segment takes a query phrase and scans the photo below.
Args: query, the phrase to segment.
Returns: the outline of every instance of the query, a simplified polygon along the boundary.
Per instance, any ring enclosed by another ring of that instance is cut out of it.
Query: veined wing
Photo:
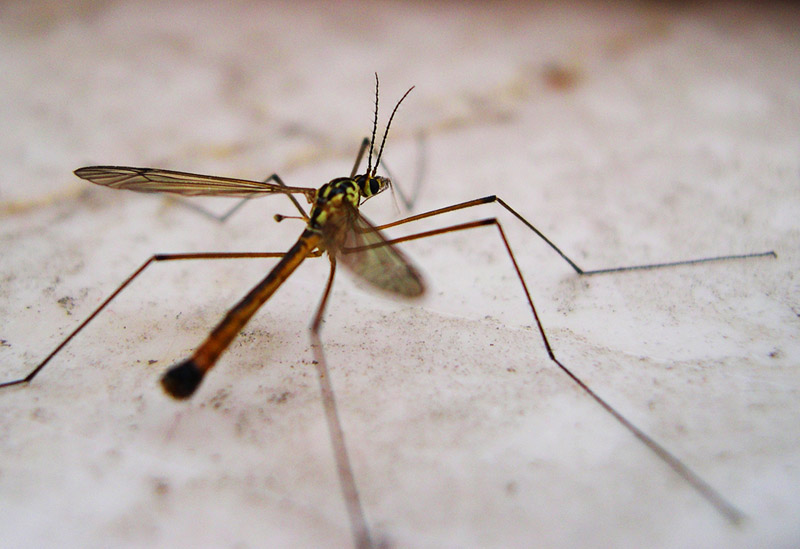
[[[310,201],[314,199],[315,189],[300,187],[286,187],[269,183],[232,178],[202,175],[176,171],[148,168],[112,166],[90,166],[75,170],[75,175],[90,182],[107,187],[148,193],[163,192],[175,193],[187,196],[206,196],[251,197],[274,193],[304,193]]]
[[[422,295],[425,290],[423,278],[419,272],[400,250],[386,241],[379,231],[372,226],[365,218],[356,212],[354,224],[349,230],[343,247],[337,250],[336,259],[361,278],[379,289],[407,297],[417,297]]]

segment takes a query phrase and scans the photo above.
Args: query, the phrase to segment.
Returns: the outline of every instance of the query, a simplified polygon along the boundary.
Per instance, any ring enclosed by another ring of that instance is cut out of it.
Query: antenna
[[[373,148],[375,140],[377,124],[378,115],[379,89],[379,81],[377,71],[375,74],[376,85],[375,86],[375,104],[373,124],[372,135],[370,142],[370,147],[368,159],[368,167],[366,173],[368,176],[372,170],[371,164],[373,153]],[[376,163],[376,170],[377,168],[377,161]]]
[[[372,174],[368,170],[367,174],[371,176],[375,176],[379,165],[381,156],[392,120],[399,106],[407,96],[414,88],[413,86],[408,89],[395,106],[391,114],[386,127],[380,148],[376,159],[375,166],[372,170]],[[377,120],[377,73],[376,75],[376,122]],[[374,140],[375,126],[373,129],[373,142]],[[371,152],[372,150],[372,143],[371,145]]]

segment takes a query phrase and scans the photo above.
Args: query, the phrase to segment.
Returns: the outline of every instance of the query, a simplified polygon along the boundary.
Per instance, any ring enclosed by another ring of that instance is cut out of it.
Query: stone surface
[[[0,20],[0,160],[0,381],[25,375],[127,276],[155,252],[286,250],[301,231],[300,221],[273,222],[273,213],[293,214],[291,203],[277,196],[250,203],[222,225],[171,199],[96,188],[72,176],[72,169],[91,164],[141,165],[258,179],[277,171],[289,185],[315,186],[350,171],[359,140],[371,130],[375,71],[381,75],[381,122],[408,86],[417,86],[395,116],[385,158],[399,184],[412,188],[421,158],[425,173],[416,212],[497,193],[586,269],[775,249],[779,257],[580,278],[540,240],[495,204],[388,231],[392,236],[496,215],[504,226],[557,357],[625,417],[655,439],[747,516],[735,526],[549,362],[497,231],[488,227],[403,245],[427,277],[430,292],[422,303],[396,302],[364,290],[344,272],[337,280],[323,332],[335,392],[365,512],[374,539],[392,546],[739,547],[796,545],[800,538],[800,446],[797,441],[800,289],[797,283],[800,206],[798,11],[783,6],[628,7],[600,5],[351,3],[332,9],[324,3],[123,3],[4,3]],[[306,330],[328,272],[325,259],[304,264],[249,325],[189,402],[172,402],[157,383],[164,368],[186,357],[230,306],[266,273],[270,260],[178,263],[152,267],[52,361],[30,386],[0,391],[0,536],[7,547],[36,546],[347,546],[352,541],[332,457]],[[382,195],[363,208],[378,223],[399,217],[390,197]],[[210,199],[202,205],[221,212],[230,202]]]

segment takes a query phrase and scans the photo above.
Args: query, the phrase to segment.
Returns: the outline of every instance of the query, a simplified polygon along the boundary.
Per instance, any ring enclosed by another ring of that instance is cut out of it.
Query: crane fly
[[[396,247],[388,243],[378,230],[358,212],[359,206],[368,199],[382,192],[391,185],[390,179],[376,175],[386,136],[396,110],[413,87],[399,101],[392,112],[373,168],[371,140],[368,165],[365,173],[356,176],[357,162],[350,176],[333,179],[318,189],[299,187],[157,169],[110,166],[96,166],[81,168],[74,172],[78,177],[106,187],[144,192],[167,192],[190,196],[223,196],[248,198],[265,194],[303,194],[312,206],[308,215],[297,205],[307,224],[303,233],[265,278],[231,310],[190,358],[169,369],[160,380],[167,394],[180,399],[187,398],[193,394],[206,374],[216,363],[221,355],[256,312],[307,257],[327,252],[332,265],[331,276],[338,261],[376,288],[407,298],[420,297],[424,292],[424,283],[418,271]],[[327,289],[323,301],[328,299]]]
[[[371,137],[363,140],[350,175],[333,179],[317,189],[287,186],[276,173],[263,182],[158,169],[111,166],[84,167],[74,171],[78,177],[105,187],[149,193],[165,192],[186,196],[214,196],[248,198],[280,194],[288,196],[307,224],[294,245],[286,252],[156,254],[136,270],[40,363],[25,377],[0,384],[0,388],[27,383],[126,287],[150,265],[156,262],[177,260],[270,257],[281,258],[269,274],[232,308],[190,357],[168,369],[161,378],[162,388],[175,399],[189,398],[247,322],[306,258],[329,255],[330,270],[322,296],[311,323],[310,333],[325,414],[340,482],[356,547],[371,547],[373,542],[363,513],[338,414],[320,337],[320,328],[338,263],[373,287],[399,297],[416,298],[425,294],[425,284],[419,271],[395,244],[456,231],[492,226],[496,228],[524,293],[539,335],[551,361],[587,395],[640,441],[731,523],[738,523],[744,515],[675,455],[625,417],[559,360],[550,344],[523,276],[499,220],[490,218],[448,226],[389,240],[380,233],[383,229],[454,211],[492,203],[500,205],[544,241],[581,276],[686,265],[716,261],[761,257],[777,257],[774,251],[710,257],[662,263],[584,270],[527,220],[499,197],[492,195],[429,211],[376,227],[359,213],[359,207],[367,200],[391,187],[391,178],[377,175],[390,125],[398,108],[414,87],[405,92],[390,114],[379,148],[375,154],[378,113],[378,79],[376,74],[374,118]],[[295,196],[302,195],[311,207],[308,214]],[[367,158],[366,170],[358,175],[358,169],[365,154]]]

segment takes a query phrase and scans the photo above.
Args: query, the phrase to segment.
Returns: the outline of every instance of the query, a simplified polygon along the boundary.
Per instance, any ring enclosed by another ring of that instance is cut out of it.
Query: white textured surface
[[[791,546],[800,543],[799,334],[800,121],[798,12],[774,8],[630,9],[578,4],[525,8],[387,3],[326,8],[325,4],[83,3],[4,4],[0,10],[0,250],[0,380],[24,375],[152,252],[285,250],[300,231],[298,222],[272,223],[271,214],[293,212],[281,198],[253,202],[222,226],[166,199],[97,189],[72,177],[71,170],[89,163],[143,165],[255,178],[278,171],[289,184],[313,186],[348,172],[359,140],[371,128],[373,71],[381,74],[382,121],[407,86],[417,86],[395,119],[385,158],[403,184],[413,180],[417,130],[426,131],[427,178],[418,211],[495,193],[517,208],[586,269],[775,248],[779,258],[580,279],[545,246],[495,205],[419,225],[427,227],[497,215],[505,226],[558,356],[612,405],[668,448],[749,517],[734,527],[549,363],[494,230],[455,234],[403,246],[427,274],[431,294],[422,305],[395,302],[361,291],[346,275],[338,278],[324,332],[335,390],[367,519],[376,540],[399,546],[621,546],[702,547]],[[151,269],[51,363],[30,387],[0,391],[0,546],[348,546],[350,538],[314,377],[306,328],[324,283],[326,261],[308,262],[248,326],[192,401],[174,404],[156,386],[160,371],[188,354],[226,310],[268,269],[268,261],[160,265]],[[368,204],[367,214],[380,222],[397,216],[387,196]],[[558,87],[547,67],[560,66],[571,78]]]

